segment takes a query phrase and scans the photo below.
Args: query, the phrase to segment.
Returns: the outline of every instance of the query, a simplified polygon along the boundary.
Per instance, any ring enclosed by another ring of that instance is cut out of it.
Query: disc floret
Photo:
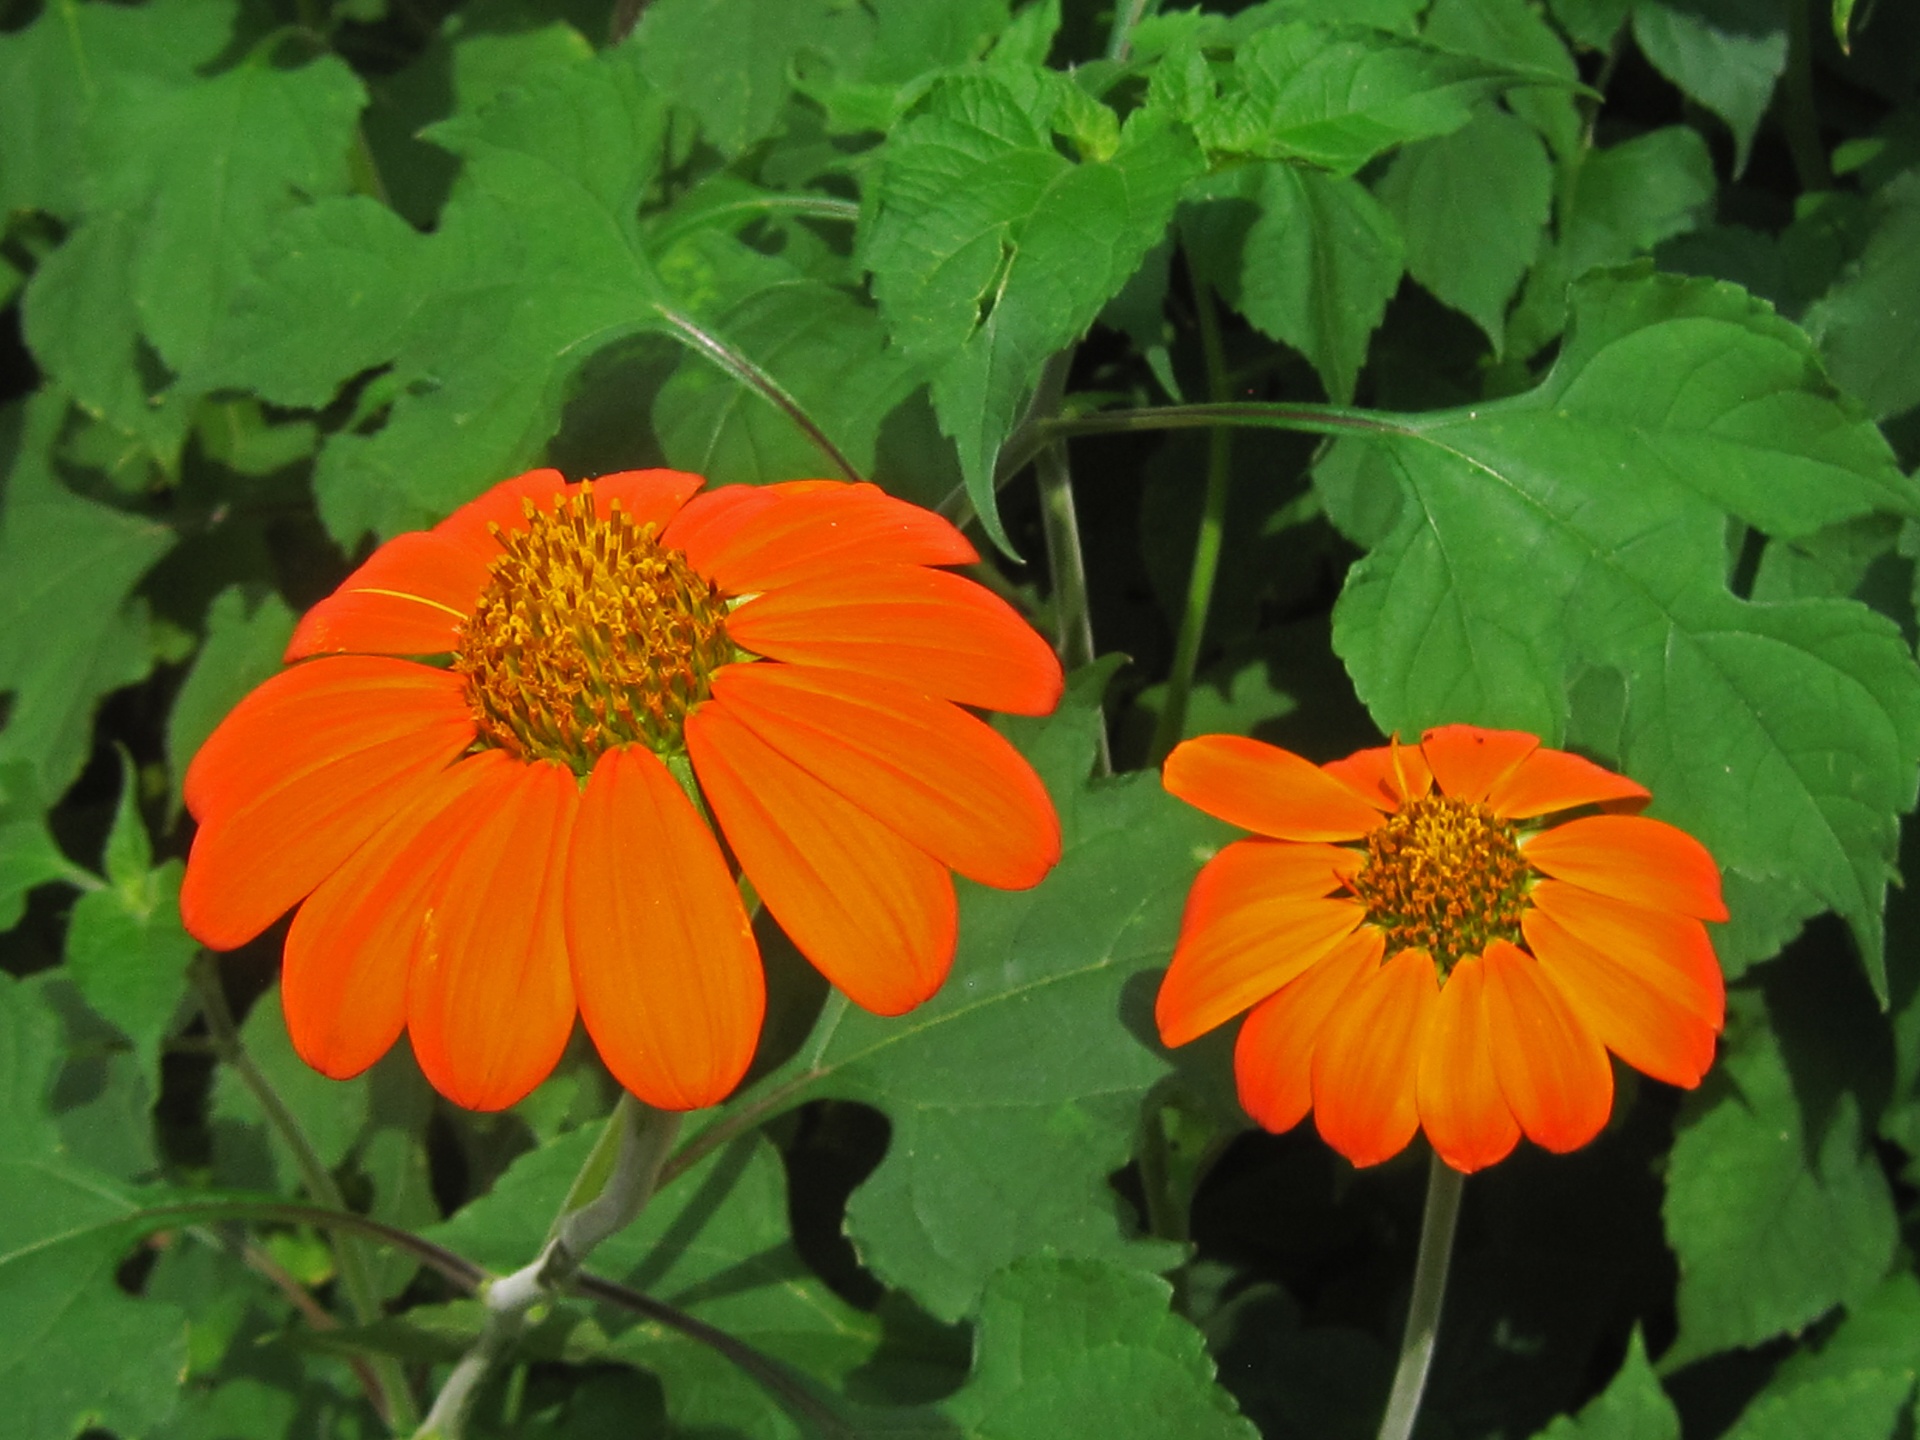
[[[462,629],[453,664],[464,677],[481,740],[527,759],[559,760],[584,776],[606,749],[639,742],[665,755],[680,751],[685,717],[710,691],[712,673],[736,655],[725,628],[726,597],[676,550],[660,543],[656,525],[635,522],[615,500],[599,513],[590,481],[546,512],[524,500],[525,528],[490,527],[502,549],[474,611]]]
[[[1367,861],[1349,885],[1367,909],[1367,920],[1386,933],[1388,954],[1415,947],[1429,952],[1443,973],[1465,956],[1480,954],[1494,938],[1519,942],[1531,870],[1520,851],[1514,827],[1481,805],[1435,793],[1411,802],[1366,837]]]

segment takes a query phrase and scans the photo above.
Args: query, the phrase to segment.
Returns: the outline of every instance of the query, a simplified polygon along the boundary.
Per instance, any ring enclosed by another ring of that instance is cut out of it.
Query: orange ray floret
[[[1051,651],[1000,599],[942,567],[978,559],[949,522],[867,485],[818,480],[703,492],[700,477],[667,470],[624,472],[577,485],[543,469],[503,482],[433,527],[383,545],[296,628],[285,670],[242,701],[199,751],[184,784],[198,828],[181,897],[188,930],[215,949],[245,944],[294,907],[282,995],[295,1048],[326,1075],[356,1075],[407,1032],[427,1078],[454,1102],[481,1110],[514,1104],[553,1069],[578,1015],[615,1077],[645,1101],[675,1110],[717,1103],[739,1083],[757,1046],[766,1001],[758,951],[737,884],[744,877],[809,958],[859,1005],[894,1015],[930,997],[951,967],[958,921],[951,870],[1006,889],[1035,885],[1060,856],[1060,827],[1045,788],[1013,747],[959,704],[1041,715],[1058,703],[1063,679]]]
[[[1379,746],[1324,766],[1250,739],[1206,735],[1178,746],[1165,763],[1165,787],[1200,808],[1267,838],[1230,844],[1197,877],[1155,1011],[1163,1042],[1180,1045],[1250,1009],[1235,1050],[1241,1103],[1267,1129],[1287,1130],[1313,1112],[1322,1137],[1358,1166],[1390,1159],[1421,1129],[1443,1161],[1468,1173],[1506,1156],[1522,1136],[1553,1152],[1581,1147],[1604,1127],[1614,1099],[1610,1054],[1656,1079],[1691,1088],[1706,1072],[1724,1019],[1724,984],[1704,922],[1727,919],[1718,870],[1704,846],[1676,827],[1634,814],[1650,797],[1637,783],[1523,733],[1454,725],[1426,732],[1418,746]]]

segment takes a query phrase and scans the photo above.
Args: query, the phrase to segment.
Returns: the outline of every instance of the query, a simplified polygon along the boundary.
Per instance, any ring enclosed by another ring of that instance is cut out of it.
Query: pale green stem
[[[1153,7],[1153,0],[1115,0],[1113,21],[1107,53],[1107,59],[1122,63],[1129,59],[1132,31]]]
[[[1447,1281],[1453,1239],[1465,1176],[1446,1164],[1436,1152],[1432,1158],[1408,1318],[1388,1404],[1376,1440],[1409,1440],[1417,1419],[1434,1350]]]
[[[197,955],[189,971],[209,1033],[222,1060],[231,1066],[258,1103],[267,1120],[292,1152],[306,1190],[318,1206],[347,1213],[349,1208],[331,1172],[314,1149],[295,1116],[244,1047],[228,1007],[215,960],[204,951]],[[365,1249],[357,1237],[336,1231],[331,1239],[341,1284],[357,1324],[373,1324],[384,1313]],[[392,1356],[374,1356],[369,1360],[377,1386],[377,1405],[385,1421],[395,1433],[406,1433],[416,1425],[419,1412],[399,1362]]]
[[[451,1372],[419,1430],[416,1440],[460,1440],[480,1386],[494,1364],[508,1352],[523,1330],[532,1309],[566,1291],[594,1248],[634,1220],[651,1196],[680,1127],[681,1114],[652,1108],[625,1092],[610,1117],[603,1140],[588,1157],[540,1255],[522,1269],[484,1284],[480,1292],[488,1314],[481,1334]],[[594,1172],[604,1173],[605,1180],[585,1203],[578,1203],[581,1192],[591,1191]]]
[[[1152,746],[1150,762],[1158,765],[1183,737],[1191,689],[1217,579],[1231,480],[1231,428],[1218,424],[1210,429],[1207,481],[1200,527],[1195,546],[1184,610],[1171,671]],[[1231,391],[1217,314],[1208,284],[1195,274],[1193,290],[1211,400],[1225,404]]]

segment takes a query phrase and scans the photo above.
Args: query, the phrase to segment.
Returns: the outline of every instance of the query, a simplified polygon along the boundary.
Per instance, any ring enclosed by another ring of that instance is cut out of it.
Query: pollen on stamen
[[[584,775],[607,748],[638,742],[665,754],[681,749],[685,715],[709,693],[712,673],[736,654],[725,630],[726,596],[693,570],[680,552],[660,544],[656,525],[635,523],[615,499],[600,513],[589,481],[546,512],[524,500],[525,529],[491,528],[502,549],[454,654],[483,741],[520,756],[561,761]]]
[[[1415,947],[1429,952],[1444,973],[1461,958],[1480,953],[1497,937],[1519,942],[1531,870],[1519,848],[1513,826],[1480,805],[1432,793],[1407,805],[1367,836],[1367,862],[1349,883],[1353,893],[1367,908],[1367,920],[1386,933],[1388,953]]]

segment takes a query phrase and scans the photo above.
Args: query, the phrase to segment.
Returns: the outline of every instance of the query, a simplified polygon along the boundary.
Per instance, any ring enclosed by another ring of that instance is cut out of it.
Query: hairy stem
[[[680,1126],[680,1114],[655,1109],[624,1092],[607,1124],[607,1135],[590,1156],[555,1222],[549,1241],[538,1257],[522,1269],[484,1284],[480,1291],[488,1311],[482,1333],[450,1373],[418,1433],[418,1440],[459,1440],[486,1375],[517,1340],[535,1306],[571,1288],[586,1258],[599,1244],[634,1220],[653,1193]],[[604,1183],[594,1188],[595,1172],[604,1172]]]
[[[1151,763],[1158,765],[1178,743],[1184,731],[1190,694],[1218,573],[1231,480],[1231,428],[1219,424],[1210,430],[1207,481],[1202,515],[1189,576],[1187,594],[1171,672],[1150,753]],[[1226,403],[1231,392],[1217,312],[1208,284],[1196,273],[1193,277],[1194,299],[1211,400],[1217,404]]]
[[[1432,1157],[1408,1319],[1388,1403],[1376,1440],[1408,1440],[1418,1415],[1434,1349],[1443,1302],[1464,1176],[1447,1165],[1436,1152]]]
[[[319,1206],[329,1210],[349,1212],[343,1194],[294,1115],[242,1044],[212,955],[201,950],[188,970],[219,1059],[230,1065],[261,1108],[269,1123],[291,1150],[308,1193]],[[341,1282],[356,1323],[373,1324],[383,1312],[366,1251],[351,1233],[336,1232],[331,1240]],[[412,1392],[396,1359],[380,1357],[372,1363],[378,1390],[376,1403],[385,1422],[396,1434],[410,1431],[417,1423],[418,1413]]]

